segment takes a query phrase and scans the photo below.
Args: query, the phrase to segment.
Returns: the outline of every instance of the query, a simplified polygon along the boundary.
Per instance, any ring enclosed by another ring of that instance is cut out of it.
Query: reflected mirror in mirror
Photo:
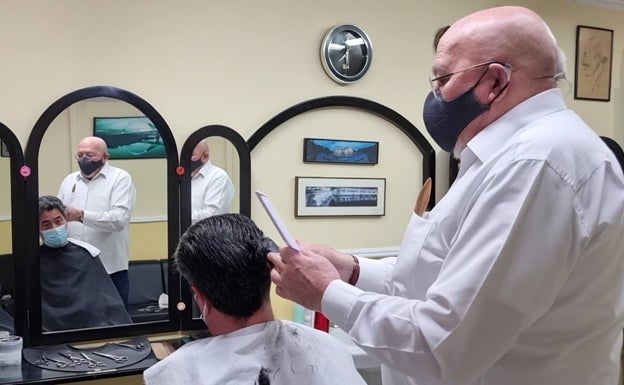
[[[48,243],[40,246],[42,298],[42,323],[44,332],[63,331],[102,326],[167,320],[165,275],[168,255],[167,248],[167,206],[166,159],[162,153],[162,142],[152,123],[134,106],[114,98],[92,98],[75,103],[56,117],[44,135],[40,148],[38,164],[40,195],[58,196],[67,208],[67,215],[55,221],[54,210],[44,210],[40,216],[40,231],[47,225],[53,229],[66,227],[70,247],[54,247],[55,230]],[[110,291],[93,284],[94,274],[107,275]],[[118,314],[118,306],[126,309],[126,317],[109,316],[111,306],[116,309],[113,313]],[[108,124],[96,126],[96,118],[106,120]],[[68,303],[76,305],[75,312],[68,310]],[[93,260],[101,261],[99,268],[93,268]],[[97,134],[99,139],[82,140]],[[49,222],[43,223],[43,214],[47,214]],[[126,265],[128,284],[124,286]],[[126,155],[112,158],[110,153]],[[127,304],[122,302],[127,292]],[[58,268],[62,261],[65,268]]]
[[[192,168],[191,191],[191,217],[193,222],[214,215],[232,212],[239,212],[240,202],[240,160],[235,147],[228,139],[220,136],[209,136],[195,146],[191,159]],[[193,300],[193,318],[200,318],[200,311]]]
[[[14,299],[15,291],[14,266],[12,250],[11,193],[10,168],[10,159],[8,149],[3,141],[0,140],[0,248],[0,330],[5,331],[13,332],[13,317],[15,313]]]

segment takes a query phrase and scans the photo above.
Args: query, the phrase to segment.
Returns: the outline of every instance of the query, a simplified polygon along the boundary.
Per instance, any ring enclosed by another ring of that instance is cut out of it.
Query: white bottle
[[[10,335],[8,331],[0,331],[0,366],[10,366],[21,365],[22,359],[21,361],[23,342],[21,337],[17,336]]]

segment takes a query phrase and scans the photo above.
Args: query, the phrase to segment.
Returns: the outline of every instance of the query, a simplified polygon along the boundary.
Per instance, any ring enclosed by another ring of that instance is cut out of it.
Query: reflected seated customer
[[[40,260],[42,327],[44,331],[54,331],[98,327],[133,323],[113,283],[98,256],[99,250],[90,244],[67,237],[66,210],[61,200],[54,196],[40,196],[39,201],[39,225],[40,237],[43,243],[40,247]]]

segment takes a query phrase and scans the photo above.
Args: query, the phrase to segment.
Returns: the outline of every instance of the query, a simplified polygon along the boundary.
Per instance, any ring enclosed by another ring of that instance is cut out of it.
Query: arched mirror
[[[193,133],[186,141],[182,147],[180,159],[181,168],[180,201],[181,234],[195,221],[210,215],[227,211],[250,215],[250,156],[246,142],[237,132],[225,126],[217,125],[212,125],[201,128]],[[200,329],[205,327],[201,320],[187,283],[182,279],[180,289],[184,307],[182,328],[191,330]],[[229,199],[231,191],[225,178],[231,180],[233,189],[233,199]]]
[[[24,198],[24,179],[20,174],[20,169],[23,164],[23,154],[20,144],[11,130],[0,122],[0,330],[23,335],[25,330],[25,298],[27,291],[23,281],[15,278],[24,271],[23,254],[24,256],[23,239],[20,231],[23,227],[23,218],[22,214]]]
[[[143,334],[176,329],[176,323],[171,321],[175,308],[167,305],[166,298],[178,298],[178,292],[165,287],[168,259],[177,243],[179,222],[178,209],[178,177],[175,171],[178,162],[176,145],[168,125],[153,107],[136,95],[118,88],[98,86],[78,90],[63,97],[49,107],[38,120],[29,138],[26,153],[27,164],[32,168],[27,195],[27,212],[31,217],[27,243],[30,248],[29,256],[40,279],[32,281],[30,301],[31,327],[35,343],[45,344]],[[44,229],[56,220],[54,209],[44,209],[40,217],[37,201],[40,195],[58,196],[67,209],[67,216],[60,221],[66,224],[68,242],[60,247],[51,240],[41,238]],[[118,280],[119,273],[125,274],[127,265],[127,283]],[[84,283],[90,282],[101,282],[95,290]],[[68,312],[67,300],[78,311]],[[63,295],[67,303],[58,300]]]

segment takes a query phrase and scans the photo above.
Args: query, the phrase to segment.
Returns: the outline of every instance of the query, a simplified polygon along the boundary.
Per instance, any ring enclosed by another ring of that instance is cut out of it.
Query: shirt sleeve
[[[396,258],[394,257],[389,257],[378,260],[367,258],[359,258],[360,268],[360,275],[356,284],[357,287],[363,290],[379,293],[390,293],[392,270],[395,264]]]
[[[522,331],[550,308],[559,289],[565,282],[581,249],[582,229],[575,204],[572,188],[543,162],[530,160],[513,163],[487,180],[475,196],[467,197],[465,218],[457,232],[439,273],[423,300],[367,292],[336,280],[329,285],[322,299],[322,311],[353,338],[363,349],[389,367],[410,376],[425,379],[432,384],[472,383],[509,349]],[[435,237],[437,233],[432,232],[427,237]]]
[[[123,172],[118,175],[111,190],[109,210],[99,212],[84,210],[83,223],[86,226],[101,230],[112,232],[118,232],[123,230],[130,224],[132,210],[134,206],[136,197],[136,192],[130,174]]]

